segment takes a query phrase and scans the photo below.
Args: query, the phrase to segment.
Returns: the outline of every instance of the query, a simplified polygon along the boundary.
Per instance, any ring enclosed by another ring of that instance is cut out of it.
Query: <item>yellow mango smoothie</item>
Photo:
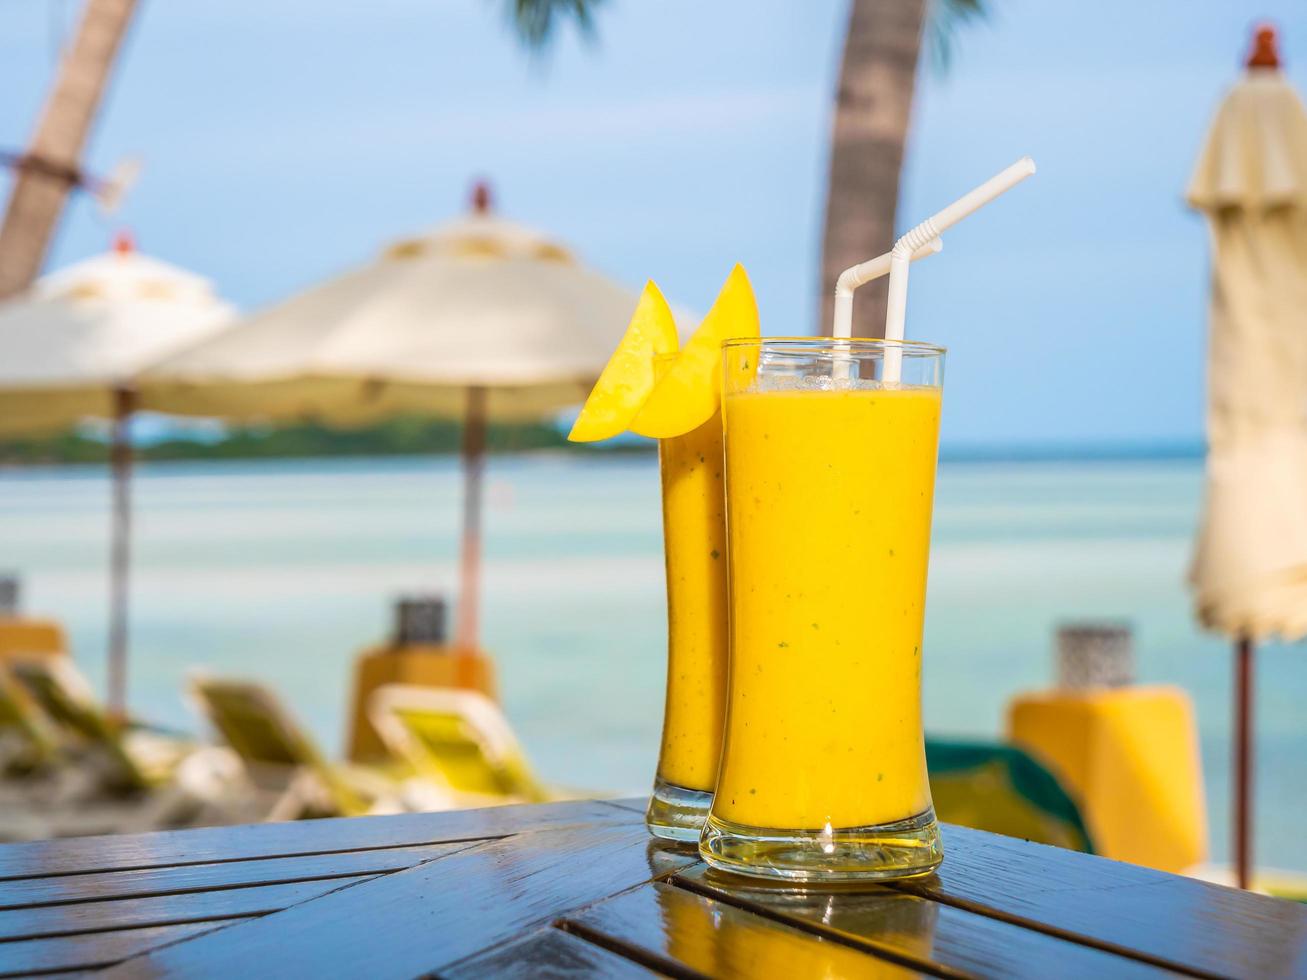
[[[720,755],[726,684],[727,629],[724,467],[720,406],[720,357],[725,339],[759,336],[757,307],[746,272],[735,265],[705,318],[681,348],[673,314],[655,284],[648,283],[620,343],[601,373],[568,437],[576,441],[597,441],[627,431],[659,440],[669,629],[665,719],[660,757],[646,816],[646,825],[653,836],[682,841],[698,840],[709,809]]]
[[[821,834],[907,821],[931,811],[921,716],[922,633],[941,402],[940,387],[861,383],[827,390],[799,387],[728,392],[724,400],[731,577],[730,695],[724,757],[711,818],[747,828],[780,828]]]
[[[715,785],[720,754],[726,695],[727,652],[726,549],[723,442],[720,414],[685,435],[659,440],[662,492],[669,636],[665,716],[657,776],[661,783],[711,794]]]
[[[725,340],[759,337],[758,309],[746,271],[737,264],[732,268],[710,311],[681,348],[674,316],[658,288],[649,281],[622,339],[598,378],[568,437],[579,442],[597,441],[627,431],[659,440],[669,629],[667,687],[661,752],[646,816],[646,825],[653,836],[683,841],[698,840],[711,803],[720,754],[726,695],[727,623],[724,466],[720,403],[721,353]]]

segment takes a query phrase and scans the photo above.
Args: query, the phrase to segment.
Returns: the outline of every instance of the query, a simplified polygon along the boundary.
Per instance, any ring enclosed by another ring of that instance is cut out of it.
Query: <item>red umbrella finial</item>
[[[472,190],[471,201],[472,211],[478,215],[488,214],[492,209],[492,193],[488,181],[482,179],[476,181]]]
[[[126,229],[122,229],[115,234],[112,245],[113,252],[119,255],[127,255],[136,251],[134,237],[130,231]]]
[[[1252,49],[1245,67],[1251,68],[1260,68],[1279,69],[1281,65],[1278,48],[1278,38],[1276,28],[1269,24],[1262,24],[1255,29]]]

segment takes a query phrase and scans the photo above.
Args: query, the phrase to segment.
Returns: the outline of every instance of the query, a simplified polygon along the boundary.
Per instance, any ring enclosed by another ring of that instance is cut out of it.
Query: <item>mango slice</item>
[[[674,317],[664,297],[654,282],[648,281],[627,329],[588,397],[568,437],[572,442],[588,442],[606,439],[626,431],[655,386],[654,359],[656,354],[676,353],[679,343]]]
[[[756,300],[746,272],[738,263],[732,270],[704,321],[659,380],[629,428],[638,434],[654,438],[668,438],[688,433],[708,421],[718,410],[720,403],[722,344],[725,340],[760,336],[760,328]]]

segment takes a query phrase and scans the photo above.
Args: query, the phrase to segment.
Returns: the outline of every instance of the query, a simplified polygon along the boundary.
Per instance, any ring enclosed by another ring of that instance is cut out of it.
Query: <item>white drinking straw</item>
[[[909,263],[919,249],[944,233],[950,227],[1035,173],[1036,168],[1033,159],[1026,156],[916,226],[899,238],[891,252],[885,335],[887,340],[901,341],[904,337]],[[883,381],[898,382],[900,375],[902,350],[892,344],[885,352]]]
[[[844,270],[838,278],[835,288],[834,311],[832,336],[836,338],[850,338],[852,334],[853,292],[861,286],[890,273],[892,253],[887,252],[877,257]],[[909,258],[913,261],[938,253],[943,247],[942,239],[935,237],[914,251]]]

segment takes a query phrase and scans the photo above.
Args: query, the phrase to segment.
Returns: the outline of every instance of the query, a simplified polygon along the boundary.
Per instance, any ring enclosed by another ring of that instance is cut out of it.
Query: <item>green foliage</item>
[[[147,460],[193,460],[454,454],[461,449],[462,429],[457,422],[417,417],[400,417],[365,428],[341,430],[310,423],[282,426],[259,426],[232,429],[219,441],[180,439],[158,442],[140,449],[138,455]],[[74,430],[43,438],[0,442],[0,465],[76,463],[102,463],[108,460],[108,446],[104,441]],[[497,453],[542,450],[586,452],[643,452],[652,447],[645,443],[625,443],[584,446],[567,442],[563,433],[549,423],[491,424],[486,435],[489,452]]]
[[[0,442],[0,465],[64,463],[91,463],[106,462],[109,456],[108,445],[103,441],[88,437],[73,430],[43,437]]]
[[[977,22],[987,19],[991,11],[986,0],[929,0],[927,31],[928,42],[934,67],[941,72],[947,71],[951,62],[957,35],[960,30]]]
[[[507,5],[509,17],[518,36],[524,45],[533,50],[539,50],[548,45],[561,21],[570,18],[584,37],[592,37],[594,32],[593,11],[605,0],[508,0]]]

